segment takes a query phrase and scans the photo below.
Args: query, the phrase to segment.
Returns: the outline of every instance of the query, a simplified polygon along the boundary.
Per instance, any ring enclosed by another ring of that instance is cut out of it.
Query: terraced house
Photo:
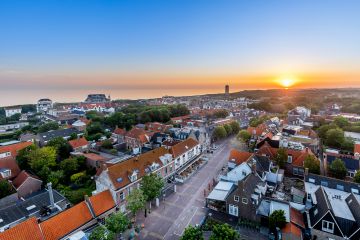
[[[145,153],[108,167],[104,167],[100,174],[96,177],[96,191],[99,192],[109,189],[117,206],[119,207],[122,212],[126,212],[126,196],[129,195],[134,188],[139,188],[142,177],[147,174],[154,173],[166,179],[173,175],[175,172],[175,165],[171,154],[169,150],[163,147],[161,147]]]

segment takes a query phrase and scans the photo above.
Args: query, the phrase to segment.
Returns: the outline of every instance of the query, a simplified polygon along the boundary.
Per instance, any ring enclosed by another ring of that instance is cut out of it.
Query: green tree
[[[72,175],[71,174],[70,181],[73,183],[78,185],[82,185],[88,178],[88,176],[87,176],[85,171],[77,173],[76,173]]]
[[[344,140],[341,145],[341,149],[351,152],[354,150],[354,145],[355,143],[353,139],[348,137],[345,137]]]
[[[313,155],[309,155],[305,158],[304,163],[304,167],[309,169],[309,172],[315,174],[320,174],[320,161]]]
[[[280,168],[284,168],[285,167],[285,163],[287,162],[288,157],[286,149],[282,148],[279,148],[275,157],[274,160],[276,163]]]
[[[164,183],[163,179],[159,176],[153,173],[146,175],[142,178],[141,185],[141,190],[142,190],[145,197],[146,201],[151,201],[157,197],[159,197],[161,193],[162,188],[164,187]]]
[[[325,144],[329,146],[337,148],[341,148],[341,147],[344,143],[345,139],[343,130],[339,128],[335,128],[337,129],[331,129],[327,131],[326,136]]]
[[[325,140],[326,138],[326,133],[331,129],[335,129],[338,127],[334,124],[325,124],[321,126],[320,126],[317,131],[318,131],[318,134],[320,138]]]
[[[128,227],[130,223],[129,219],[123,214],[123,213],[119,212],[112,215],[108,218],[106,220],[105,225],[108,230],[112,232],[117,236],[119,234],[123,233]]]
[[[219,109],[221,110],[216,110],[214,114],[214,117],[217,118],[225,118],[229,115],[228,111],[224,109]]]
[[[33,144],[25,148],[20,150],[17,155],[16,158],[16,160],[21,170],[22,169],[28,169],[30,168],[29,164],[29,160],[28,156],[30,152],[36,149],[36,146]]]
[[[354,177],[354,182],[359,183],[360,183],[360,171],[357,171]]]
[[[224,127],[226,131],[227,136],[231,135],[233,131],[232,130],[231,126],[229,124],[225,124]]]
[[[47,180],[52,168],[56,166],[56,158],[57,156],[55,148],[51,147],[42,147],[44,148],[39,148],[29,152],[28,156],[29,162],[29,164],[31,168],[42,180],[47,181]]]
[[[286,221],[285,212],[282,210],[274,210],[269,217],[269,225],[270,229],[275,230],[277,227],[281,229],[286,226]]]
[[[66,176],[70,176],[78,171],[79,169],[78,159],[74,157],[70,157],[70,158],[63,160],[59,165],[61,170],[63,170],[66,175]]]
[[[198,227],[194,227],[190,225],[190,226],[187,227],[184,232],[180,239],[181,240],[202,240],[204,239],[202,229]]]
[[[251,134],[246,130],[241,130],[237,135],[237,139],[245,143],[246,143],[250,140],[251,136]]]
[[[230,225],[226,224],[218,224],[214,226],[212,230],[212,235],[210,236],[210,240],[216,240],[220,239],[227,240],[234,240],[239,239],[239,235]]]
[[[341,116],[338,116],[334,118],[334,123],[339,127],[343,129],[345,127],[350,125],[349,121],[345,118]]]
[[[0,180],[0,199],[5,197],[15,192],[11,184],[6,180]]]
[[[114,240],[115,238],[115,234],[107,229],[105,226],[101,225],[97,227],[92,231],[90,237],[89,235],[89,240]]]
[[[107,139],[103,141],[101,147],[102,145],[102,148],[108,149],[112,149],[113,147],[112,141],[109,139]]]
[[[46,132],[52,130],[56,130],[60,127],[59,126],[57,122],[48,122],[50,123],[46,123],[42,125],[38,128],[38,132],[41,133]]]
[[[47,146],[54,147],[56,150],[60,159],[64,159],[69,157],[71,151],[71,147],[67,141],[62,137],[58,137],[51,139],[47,144]]]
[[[52,183],[53,185],[53,187],[57,187],[59,183],[63,180],[64,176],[64,171],[60,170],[56,170],[58,171],[51,171],[48,176],[47,179],[47,181]]]
[[[127,203],[127,208],[130,210],[134,217],[135,217],[137,212],[145,207],[146,200],[142,190],[140,189],[133,189],[129,195],[126,198],[128,205]]]
[[[213,136],[214,138],[218,140],[226,137],[227,135],[226,129],[222,126],[218,126],[214,129]]]
[[[232,121],[230,124],[230,125],[232,129],[232,131],[234,134],[238,134],[240,130],[240,126],[238,122],[236,121]]]
[[[346,177],[347,171],[346,167],[344,163],[341,159],[336,159],[330,164],[329,169],[331,176],[332,176],[339,179],[344,179]]]

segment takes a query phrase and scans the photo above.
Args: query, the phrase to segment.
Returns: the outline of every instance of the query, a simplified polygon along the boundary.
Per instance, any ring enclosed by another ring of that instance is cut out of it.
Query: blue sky
[[[108,88],[129,88],[157,86],[169,78],[173,82],[169,89],[185,85],[190,88],[196,79],[202,83],[210,77],[212,86],[222,86],[226,78],[235,86],[251,86],[244,77],[233,80],[237,76],[250,76],[313,75],[336,74],[340,76],[352,75],[350,85],[356,85],[359,74],[360,60],[360,1],[350,0],[319,0],[315,1],[255,0],[244,1],[218,0],[163,0],[143,1],[133,0],[127,1],[57,0],[35,1],[1,0],[0,5],[0,82],[4,89],[17,89],[21,87],[29,91],[41,87],[50,90],[57,88],[65,89],[70,84],[80,88],[85,86],[95,89],[104,85]]]

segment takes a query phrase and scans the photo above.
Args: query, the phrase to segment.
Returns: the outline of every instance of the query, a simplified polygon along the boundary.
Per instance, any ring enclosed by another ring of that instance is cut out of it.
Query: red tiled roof
[[[18,175],[13,181],[14,182],[12,182],[15,188],[17,189],[30,177],[38,180],[41,181],[39,178],[26,172],[24,169],[23,171],[21,171]]]
[[[300,212],[293,208],[291,208],[290,211],[290,216],[291,222],[304,229],[305,229],[304,218],[302,214]]]
[[[168,125],[157,122],[148,122],[150,123],[146,123],[145,126],[148,131],[157,132],[166,132],[171,126],[172,125]]]
[[[242,152],[235,149],[231,149],[229,159],[229,161],[233,162],[237,165],[241,165],[240,164],[247,161],[253,154],[249,152]]]
[[[41,223],[40,224],[42,230],[46,240],[57,240],[65,236],[83,225],[91,220],[92,220],[92,216],[86,203],[84,201],[68,209]]]
[[[173,155],[174,159],[175,158],[183,154],[193,148],[200,143],[197,142],[197,141],[192,138],[187,138],[187,139],[173,146],[172,145],[171,151]]]
[[[116,128],[114,131],[115,134],[121,135],[125,135],[126,134],[126,130],[121,128]]]
[[[301,237],[302,233],[301,231],[295,224],[291,223],[287,223],[285,227],[282,230],[283,233],[286,233],[291,234],[299,238]]]
[[[296,166],[303,167],[305,158],[310,155],[314,155],[310,149],[307,148],[300,151],[291,149],[285,149],[287,153],[287,154],[292,156],[292,165]],[[257,153],[261,155],[267,155],[271,158],[273,159],[276,155],[278,150],[279,149],[271,147],[266,141],[259,149]]]
[[[266,125],[264,124],[260,124],[259,126],[255,127],[248,127],[247,131],[252,135],[254,135],[254,132],[256,136],[261,136],[261,135],[266,129]]]
[[[2,153],[11,152],[11,156],[14,157],[16,157],[18,152],[19,151],[33,144],[32,142],[20,142],[13,144],[4,146],[0,146],[0,154]]]
[[[98,216],[111,209],[114,207],[115,207],[115,203],[109,190],[107,190],[90,197],[89,199],[94,210],[96,216]]]
[[[3,232],[0,232],[0,239],[3,240],[42,240],[44,239],[40,228],[35,217],[32,217],[21,223]]]
[[[354,144],[354,153],[359,153],[360,155],[360,144],[356,144],[358,143]]]
[[[92,153],[87,153],[82,155],[85,156],[88,160],[93,161],[107,161],[108,159],[98,154]]]
[[[184,116],[174,117],[170,119],[173,121],[183,120],[191,118],[190,117],[190,115],[186,115]]]
[[[84,146],[87,146],[88,145],[88,141],[84,138],[82,137],[80,138],[68,141],[71,147],[74,149]]]
[[[138,140],[142,143],[144,143],[148,142],[148,139],[146,133],[144,129],[136,128],[134,128],[132,129],[126,133],[126,137],[128,137],[133,138]]]
[[[139,171],[138,172],[138,179],[145,175],[145,169],[154,162],[158,163],[162,167],[162,162],[160,161],[160,157],[166,154],[169,154],[169,151],[163,147],[161,147],[145,153],[122,162],[120,162],[109,167],[107,172],[112,182],[116,189],[122,188],[130,183],[129,175],[135,170]]]

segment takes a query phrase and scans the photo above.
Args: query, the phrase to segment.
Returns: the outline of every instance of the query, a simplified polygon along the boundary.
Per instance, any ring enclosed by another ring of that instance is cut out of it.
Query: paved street
[[[218,149],[211,156],[208,163],[183,184],[177,185],[177,192],[166,197],[165,201],[161,201],[159,208],[154,207],[152,212],[145,219],[143,213],[139,214],[138,219],[138,223],[144,223],[145,227],[141,232],[140,239],[178,239],[182,234],[185,228],[190,224],[192,225],[199,224],[204,218],[206,214],[204,193],[204,189],[208,189],[208,184],[215,178],[227,162],[230,150],[233,146],[234,142],[234,138],[225,140],[221,143],[218,143]]]

